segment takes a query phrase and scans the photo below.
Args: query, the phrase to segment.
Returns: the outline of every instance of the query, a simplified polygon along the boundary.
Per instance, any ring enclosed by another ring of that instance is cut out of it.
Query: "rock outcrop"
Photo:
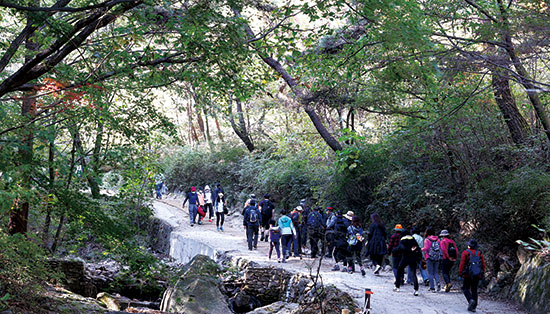
[[[169,312],[188,313],[193,313],[224,314],[229,312],[228,304],[225,300],[225,296],[220,291],[219,286],[221,282],[219,276],[221,272],[220,268],[213,260],[206,256],[197,254],[185,268],[183,273],[174,285],[165,291],[161,304],[161,311]]]
[[[524,305],[530,313],[537,314],[548,314],[550,310],[550,260],[547,259],[540,256],[532,256],[528,258],[519,258],[524,261],[519,270],[516,274],[514,282],[511,291],[513,298]]]

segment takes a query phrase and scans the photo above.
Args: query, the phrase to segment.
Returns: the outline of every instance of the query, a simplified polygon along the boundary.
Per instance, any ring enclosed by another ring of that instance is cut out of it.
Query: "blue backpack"
[[[307,223],[309,228],[316,229],[318,229],[322,227],[321,215],[317,212],[313,212],[309,214]]]
[[[471,253],[470,254],[468,269],[468,275],[471,277],[477,277],[481,276],[483,272],[482,267],[482,263],[479,251],[477,250],[473,253],[471,250],[467,250]]]

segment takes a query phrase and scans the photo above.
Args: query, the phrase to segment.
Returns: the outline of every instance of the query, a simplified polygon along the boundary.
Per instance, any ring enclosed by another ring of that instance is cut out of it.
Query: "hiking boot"
[[[374,274],[377,275],[378,275],[381,269],[381,266],[379,265],[377,265],[374,270]]]
[[[450,292],[452,285],[451,283],[447,283],[445,286],[445,291],[446,293]]]
[[[194,225],[194,223],[191,223],[190,226],[193,227]]]
[[[437,284],[437,292],[440,292],[441,290],[441,285],[439,284]]]
[[[202,221],[200,221],[199,220],[198,225],[202,225]]]
[[[401,289],[396,287],[394,288],[393,289],[394,292],[399,292],[400,290]]]
[[[340,269],[339,265],[337,263],[336,266],[335,264],[331,270],[332,271],[339,271]]]
[[[264,236],[262,235],[260,239],[260,241],[264,241]]]
[[[223,231],[223,227],[220,227],[220,231],[224,232]]]
[[[424,284],[425,286],[429,286],[429,279],[425,279],[427,280],[424,280]]]
[[[419,294],[418,290],[414,290],[413,294],[414,296],[418,296]]]
[[[364,277],[366,275],[366,271],[362,268],[359,270],[361,271],[361,275]]]
[[[217,226],[217,232],[221,231],[220,230],[219,226],[218,228]]]
[[[278,259],[278,263],[281,263],[281,259],[279,257]]]
[[[475,312],[475,300],[471,299],[468,304],[468,306],[467,310],[471,312]]]
[[[354,273],[354,269],[352,267],[348,267],[348,272],[349,274],[353,274]]]

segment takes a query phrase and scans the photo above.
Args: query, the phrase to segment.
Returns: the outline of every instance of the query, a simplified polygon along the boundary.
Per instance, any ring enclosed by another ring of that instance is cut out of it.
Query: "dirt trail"
[[[410,284],[402,288],[400,292],[393,292],[393,273],[389,271],[382,271],[380,276],[373,275],[371,270],[367,270],[367,275],[363,277],[357,273],[351,274],[330,271],[333,261],[323,260],[320,273],[325,284],[333,284],[354,297],[357,303],[362,305],[364,288],[370,288],[374,293],[372,300],[372,312],[385,314],[402,313],[437,314],[468,313],[466,300],[458,287],[454,287],[449,293],[429,293],[426,286],[420,286],[420,296],[413,296],[413,288]],[[278,266],[294,272],[309,273],[309,268],[318,266],[318,261],[307,257],[302,260],[292,258],[285,264],[277,263],[276,254],[272,260],[267,259],[268,242],[258,242],[258,250],[248,251],[245,235],[242,224],[242,217],[227,217],[224,227],[224,232],[217,232],[215,222],[209,223],[207,219],[205,224],[190,227],[187,206],[184,211],[181,207],[181,200],[175,199],[166,199],[161,201],[154,201],[155,214],[157,217],[167,221],[175,227],[174,232],[181,234],[186,238],[197,240],[217,250],[226,252],[233,256],[257,262],[262,265]],[[502,302],[488,300],[482,297],[476,313],[504,314],[527,313],[519,310],[513,305]]]

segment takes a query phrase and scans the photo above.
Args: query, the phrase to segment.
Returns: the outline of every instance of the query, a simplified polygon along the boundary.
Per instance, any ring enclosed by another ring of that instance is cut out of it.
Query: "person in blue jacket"
[[[196,223],[196,219],[199,201],[198,200],[198,195],[194,186],[191,186],[191,191],[187,193],[186,197],[182,205],[183,208],[188,200],[189,202],[189,212],[190,224],[192,227]]]
[[[261,219],[261,214],[259,210],[256,206],[256,201],[251,199],[248,205],[245,210],[243,221],[243,224],[246,231],[248,246],[248,250],[257,249],[258,236]]]
[[[282,262],[285,263],[288,258],[290,254],[290,246],[297,234],[291,218],[287,215],[289,210],[283,209],[281,212],[281,216],[278,221],[278,225],[281,231],[281,235],[282,247],[283,258]]]

